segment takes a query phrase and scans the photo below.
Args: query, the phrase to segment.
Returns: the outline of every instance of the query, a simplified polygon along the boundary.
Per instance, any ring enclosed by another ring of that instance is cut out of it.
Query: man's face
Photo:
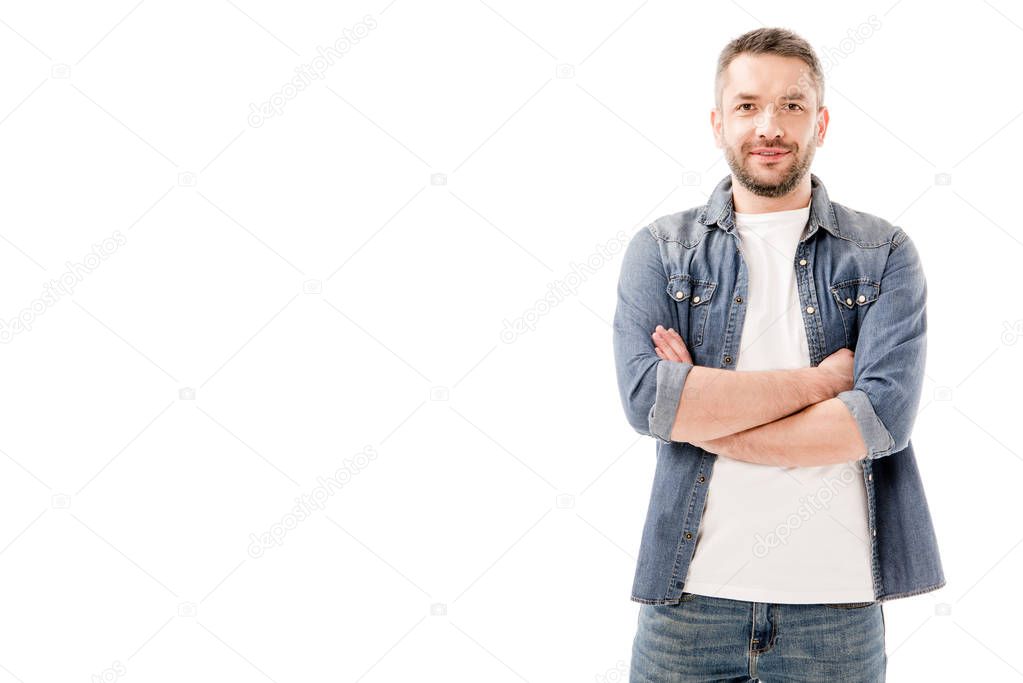
[[[733,60],[726,71],[719,108],[712,112],[712,120],[717,146],[723,148],[727,162],[739,183],[755,195],[766,197],[782,197],[798,186],[809,170],[817,146],[823,143],[829,115],[825,107],[818,108],[816,89],[806,64],[798,58],[773,55],[755,55],[743,54]],[[762,151],[777,152],[774,156],[762,155]]]

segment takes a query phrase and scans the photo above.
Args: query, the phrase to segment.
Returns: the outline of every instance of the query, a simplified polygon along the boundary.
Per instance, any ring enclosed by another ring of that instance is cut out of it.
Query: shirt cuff
[[[876,414],[867,394],[861,390],[855,389],[839,393],[836,397],[844,403],[855,419],[868,450],[866,459],[873,459],[890,453],[895,444],[894,440],[891,435]]]
[[[657,366],[655,400],[648,416],[649,430],[652,435],[663,443],[671,443],[670,436],[680,401],[684,384],[689,373],[694,366],[690,363],[660,360]]]

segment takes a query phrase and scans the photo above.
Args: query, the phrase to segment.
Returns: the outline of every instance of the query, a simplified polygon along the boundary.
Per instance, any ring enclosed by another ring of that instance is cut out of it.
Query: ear
[[[724,148],[723,133],[723,117],[718,109],[715,108],[710,111],[711,117],[712,134],[714,135],[716,148]]]
[[[829,112],[826,106],[821,106],[817,114],[816,128],[815,133],[817,138],[816,143],[818,147],[823,145],[829,122]]]

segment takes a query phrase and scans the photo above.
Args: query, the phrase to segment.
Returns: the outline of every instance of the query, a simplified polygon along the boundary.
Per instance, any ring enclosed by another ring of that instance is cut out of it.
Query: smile
[[[755,152],[751,153],[751,156],[755,156],[763,160],[768,161],[774,161],[782,158],[786,156],[791,153],[788,151],[784,151],[780,152],[767,153],[759,152]]]

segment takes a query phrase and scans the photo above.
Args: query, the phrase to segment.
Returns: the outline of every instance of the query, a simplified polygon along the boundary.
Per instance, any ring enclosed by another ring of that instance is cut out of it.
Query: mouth
[[[764,150],[751,152],[750,156],[754,157],[760,161],[766,163],[776,162],[790,155],[791,151],[778,149],[779,150]]]

